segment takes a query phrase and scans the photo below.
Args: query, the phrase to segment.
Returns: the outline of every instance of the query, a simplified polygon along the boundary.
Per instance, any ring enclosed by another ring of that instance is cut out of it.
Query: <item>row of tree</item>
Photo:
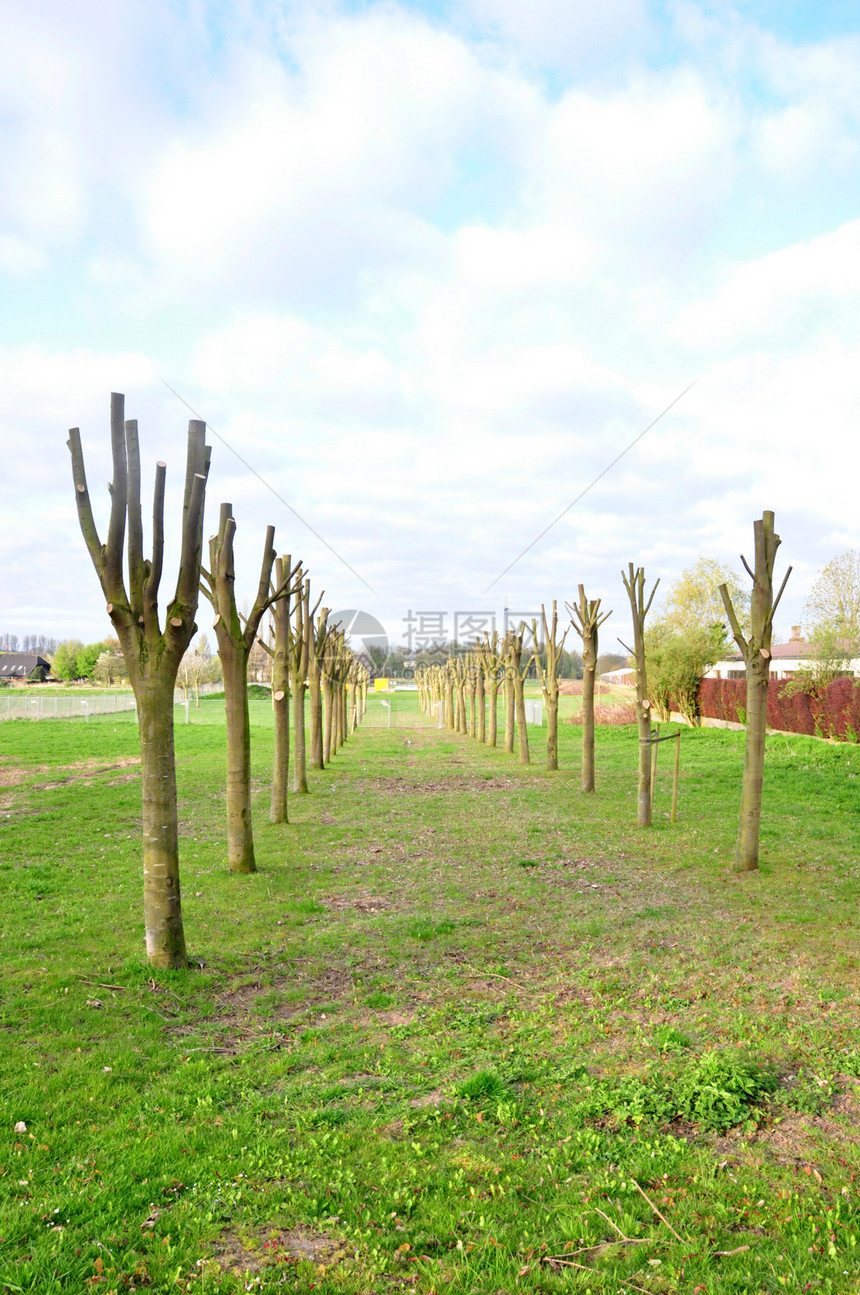
[[[41,634],[27,634],[21,638],[13,633],[0,631],[0,651],[11,652],[33,653],[49,658],[57,647],[57,640]]]
[[[124,418],[124,397],[116,392],[111,396],[111,442],[113,473],[107,540],[101,543],[89,496],[79,429],[70,429],[69,445],[80,526],[107,603],[137,705],[141,751],[144,902],[147,955],[152,966],[178,968],[188,964],[181,907],[174,729],[174,691],[180,667],[197,629],[195,618],[201,589],[212,604],[224,683],[227,718],[227,851],[230,870],[247,873],[255,870],[251,793],[247,661],[267,612],[273,621],[267,645],[273,660],[276,742],[270,817],[286,823],[290,757],[288,696],[292,699],[295,726],[294,791],[308,792],[304,710],[306,690],[311,694],[311,761],[322,767],[360,720],[366,699],[367,671],[348,649],[340,629],[327,626],[328,613],[310,605],[310,583],[300,564],[276,555],[273,527],[267,530],[257,594],[251,612],[241,615],[236,602],[233,544],[236,526],[230,504],[222,504],[218,532],[210,541],[208,569],[202,565],[204,500],[211,450],[205,443],[205,423],[190,421],[177,584],[162,624],[157,601],[164,563],[164,509],[166,464],[156,464],[151,556],[144,557],[138,422]]]
[[[754,584],[749,595],[734,576],[703,560],[674,585],[660,621],[649,629],[646,623],[660,580],[648,590],[644,568],[630,564],[622,576],[632,616],[633,644],[625,646],[635,673],[638,755],[637,823],[644,828],[651,825],[652,746],[656,739],[651,713],[679,703],[692,713],[701,676],[726,651],[725,623],[713,617],[715,592],[743,659],[747,678],[746,745],[737,854],[738,868],[749,870],[757,868],[765,749],[767,692],[773,639],[773,620],[791,570],[790,566],[776,594],[772,578],[779,541],[771,511],[754,523],[754,565],[742,561]],[[502,637],[486,634],[464,656],[417,672],[420,701],[428,716],[441,711],[448,728],[495,746],[498,691],[505,689],[505,751],[514,752],[515,735],[521,764],[530,762],[523,684],[534,662],[547,708],[547,768],[558,769],[559,664],[568,629],[560,637],[556,601],[550,615],[542,605],[540,633],[534,620],[531,629],[532,651],[526,651],[526,623]],[[589,599],[581,584],[576,602],[567,604],[572,624],[582,643],[583,680],[581,781],[585,792],[594,791],[594,695],[599,629],[612,612],[601,610],[601,599]]]

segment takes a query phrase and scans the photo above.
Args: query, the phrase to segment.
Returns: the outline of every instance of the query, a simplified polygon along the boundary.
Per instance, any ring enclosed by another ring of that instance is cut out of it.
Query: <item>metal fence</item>
[[[136,711],[136,702],[133,693],[121,692],[83,696],[68,694],[52,696],[48,694],[29,695],[17,689],[0,690],[0,721],[16,719],[43,720],[59,720],[82,719],[86,721],[102,716]],[[222,684],[209,684],[200,687],[201,695],[222,689]],[[184,705],[185,699],[183,692],[178,689],[173,696],[176,706]],[[193,691],[189,691],[189,697],[193,699]]]

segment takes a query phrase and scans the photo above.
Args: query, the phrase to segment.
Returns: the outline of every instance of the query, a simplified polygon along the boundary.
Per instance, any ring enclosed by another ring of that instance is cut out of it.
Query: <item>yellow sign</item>
[[[374,681],[374,690],[377,692],[385,692],[389,691],[389,678],[376,678]]]

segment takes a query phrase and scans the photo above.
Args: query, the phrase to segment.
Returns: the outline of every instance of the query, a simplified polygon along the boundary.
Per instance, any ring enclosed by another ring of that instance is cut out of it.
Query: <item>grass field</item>
[[[59,1292],[423,1292],[732,1293],[859,1290],[860,1055],[858,985],[860,750],[793,736],[769,738],[761,872],[742,876],[731,869],[744,735],[712,730],[683,732],[680,823],[669,827],[668,757],[658,784],[653,831],[635,829],[635,728],[599,729],[596,796],[578,791],[578,727],[561,725],[562,773],[552,774],[432,728],[364,728],[291,806],[294,823],[277,829],[265,821],[272,735],[266,703],[252,703],[259,873],[246,878],[226,873],[223,833],[223,705],[208,701],[177,731],[184,909],[193,970],[152,975],[143,958],[136,728],[131,719],[0,724],[1,1003],[0,1292]],[[414,696],[398,699],[397,724],[418,711]]]

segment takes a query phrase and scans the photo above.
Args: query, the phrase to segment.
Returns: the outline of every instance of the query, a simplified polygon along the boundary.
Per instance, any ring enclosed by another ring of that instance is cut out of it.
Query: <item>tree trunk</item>
[[[245,653],[225,648],[222,642],[221,660],[224,673],[227,744],[226,816],[227,826],[228,867],[231,872],[251,873],[256,871],[252,822],[250,774],[250,731],[247,680],[247,659]]]
[[[311,661],[309,668],[309,685],[308,689],[309,699],[310,747],[310,763],[312,768],[324,769],[321,696],[319,667]]]
[[[659,584],[657,580],[646,603],[645,598],[645,568],[635,568],[630,562],[627,575],[621,572],[630,600],[634,633],[634,646],[633,653],[636,669],[637,713],[639,748],[637,806],[637,824],[642,827],[649,827],[651,823],[651,722],[650,704],[647,693],[647,680],[644,639],[645,629],[645,619]]]
[[[514,747],[515,713],[515,703],[514,682],[512,673],[507,672],[504,682],[505,690],[505,727],[504,752],[512,755]]]
[[[744,635],[725,583],[719,588],[735,639],[745,659],[747,687],[746,742],[740,819],[735,865],[742,871],[752,871],[758,868],[760,826],[766,737],[767,693],[771,656],[773,619],[792,569],[788,568],[778,593],[774,599],[773,571],[780,540],[774,529],[774,512],[765,510],[761,519],[754,523],[755,551],[754,570],[741,558],[753,580],[749,636]]]
[[[142,763],[142,799],[144,910],[147,955],[150,965],[159,968],[185,968],[188,962],[182,922],[179,870],[177,807],[174,748],[173,682],[168,678],[140,684],[136,690]]]
[[[293,792],[299,794],[308,794],[309,790],[307,779],[305,717],[305,680],[294,673],[292,680],[294,767],[294,779]]]
[[[513,682],[514,686],[516,705],[516,716],[518,739],[518,754],[519,762],[526,765],[530,764],[530,758],[526,719],[524,691],[524,681],[518,670]]]
[[[747,666],[746,711],[746,741],[738,842],[736,856],[737,866],[740,871],[752,871],[758,868],[766,735],[767,706],[770,657],[755,653]]]
[[[487,744],[492,747],[496,747],[497,741],[498,713],[498,700],[499,680],[492,680],[489,686],[489,712],[488,719]]]
[[[584,792],[593,793],[595,788],[595,772],[594,751],[595,733],[594,696],[596,671],[593,654],[589,654],[584,641],[583,646],[583,673],[582,718],[582,752],[581,787]]]
[[[323,754],[324,763],[329,764],[333,752],[333,736],[334,732],[333,715],[333,690],[331,678],[327,674],[323,674],[322,683],[324,707]]]
[[[289,704],[288,673],[283,662],[274,659],[272,673],[274,733],[274,758],[270,807],[270,822],[275,823],[285,823],[289,822],[288,811],[289,756],[290,751],[289,728]]]
[[[558,719],[559,705],[558,696],[556,693],[555,698],[547,701],[547,769],[551,771],[558,770]]]
[[[478,726],[477,737],[480,743],[484,744],[486,741],[486,701],[484,680],[483,673],[479,667],[476,682],[476,701],[478,721]]]

